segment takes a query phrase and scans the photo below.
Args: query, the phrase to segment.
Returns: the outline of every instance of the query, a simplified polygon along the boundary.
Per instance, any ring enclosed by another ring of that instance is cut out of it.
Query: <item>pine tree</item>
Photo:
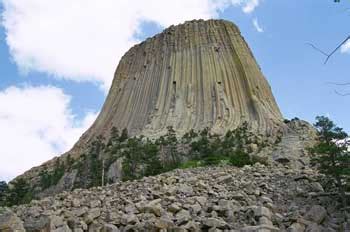
[[[345,192],[345,188],[348,183],[350,175],[350,154],[348,148],[349,144],[348,137],[347,133],[343,131],[343,129],[336,126],[329,118],[322,116],[317,116],[315,126],[317,128],[319,140],[318,144],[314,146],[311,150],[311,152],[314,156],[313,160],[318,166],[320,172],[325,174],[329,179],[333,181],[336,187],[341,198],[343,207],[346,208],[347,202]]]
[[[0,206],[4,206],[6,203],[6,199],[8,191],[8,186],[6,182],[4,181],[0,181]]]

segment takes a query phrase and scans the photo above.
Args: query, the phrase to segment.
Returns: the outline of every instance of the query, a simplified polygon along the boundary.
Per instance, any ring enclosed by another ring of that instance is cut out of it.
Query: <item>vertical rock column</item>
[[[88,140],[98,135],[108,135],[110,128],[114,126],[121,129],[127,128],[131,135],[158,136],[165,133],[167,126],[172,126],[180,135],[192,129],[198,130],[208,126],[215,133],[223,134],[230,129],[234,129],[246,121],[251,129],[263,134],[273,133],[283,119],[273,96],[269,85],[260,70],[249,48],[242,37],[238,28],[231,22],[220,20],[198,20],[167,28],[161,33],[131,48],[122,58],[116,70],[112,86],[102,110],[96,121],[82,138]]]

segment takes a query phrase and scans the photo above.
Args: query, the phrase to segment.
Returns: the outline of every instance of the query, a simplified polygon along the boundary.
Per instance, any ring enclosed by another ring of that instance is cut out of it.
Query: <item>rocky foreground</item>
[[[268,167],[257,164],[240,168],[226,166],[222,167],[210,167],[182,170],[177,170],[153,177],[146,177],[140,180],[129,182],[119,182],[112,185],[87,190],[77,189],[70,193],[66,192],[37,201],[32,201],[29,205],[17,206],[10,209],[3,209],[0,218],[0,231],[73,231],[77,232],[88,231],[247,231],[267,231],[289,231],[293,232],[312,231],[350,231],[350,221],[346,222],[342,215],[337,209],[337,202],[326,194],[317,179],[317,175],[312,169],[297,170],[279,166]]]

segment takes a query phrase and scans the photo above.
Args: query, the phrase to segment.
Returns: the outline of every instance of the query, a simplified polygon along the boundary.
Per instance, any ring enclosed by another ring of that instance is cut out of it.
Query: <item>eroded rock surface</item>
[[[95,138],[101,135],[107,139],[113,126],[120,130],[127,128],[130,135],[144,135],[149,138],[156,137],[166,133],[168,126],[172,126],[179,136],[191,130],[200,130],[207,127],[214,133],[224,135],[228,130],[232,130],[247,122],[251,131],[266,136],[275,137],[277,133],[286,129],[279,109],[272,94],[269,84],[263,75],[252,53],[241,34],[237,26],[231,22],[223,20],[193,20],[166,29],[161,33],[131,48],[122,58],[116,70],[111,88],[100,114],[89,130],[85,132],[73,148],[62,157],[70,156],[74,158],[80,157]],[[38,167],[33,168],[20,177],[27,179],[31,183],[38,183],[40,171],[52,169],[57,159],[53,159]],[[74,177],[72,173],[67,180]]]
[[[255,130],[265,134],[274,132],[282,119],[281,114],[272,94],[270,87],[263,75],[250,50],[240,33],[238,27],[229,21],[219,20],[194,20],[176,26],[172,26],[166,29],[161,33],[131,48],[122,58],[117,68],[111,89],[101,112],[93,126],[84,134],[83,139],[88,139],[97,135],[106,135],[106,129],[114,126],[118,128],[127,128],[131,135],[142,134],[149,137],[165,133],[167,126],[172,126],[179,134],[187,132],[191,129],[198,130],[208,127],[215,133],[224,134],[227,130],[236,128],[245,121]]]

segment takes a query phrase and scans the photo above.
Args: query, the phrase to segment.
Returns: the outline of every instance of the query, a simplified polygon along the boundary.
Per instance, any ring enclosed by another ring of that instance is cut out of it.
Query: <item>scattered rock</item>
[[[25,230],[23,226],[23,222],[11,211],[7,209],[0,208],[0,231],[10,232],[12,231],[25,232]]]
[[[217,228],[221,228],[225,226],[226,224],[226,222],[224,220],[215,218],[207,218],[203,220],[203,224],[209,227],[214,228],[212,227]]]
[[[15,227],[19,231],[38,231],[73,232],[96,231],[106,232],[133,231],[230,231],[262,232],[273,231],[304,232],[309,231],[340,231],[346,224],[333,198],[327,196],[317,197],[308,197],[309,191],[315,192],[316,187],[321,190],[313,180],[317,180],[317,174],[306,168],[302,170],[287,168],[278,165],[271,167],[257,164],[240,168],[228,166],[177,170],[156,176],[146,177],[141,180],[122,182],[103,187],[88,189],[77,189],[71,192],[65,192],[42,200],[34,201],[28,205],[11,207],[11,213],[4,211],[0,216],[0,231],[10,230]],[[304,194],[296,195],[297,190]],[[307,175],[308,179],[299,177]]]
[[[316,222],[318,224],[319,224],[324,220],[327,215],[327,212],[325,208],[319,205],[313,205],[310,210],[306,213],[305,218],[305,219]]]

